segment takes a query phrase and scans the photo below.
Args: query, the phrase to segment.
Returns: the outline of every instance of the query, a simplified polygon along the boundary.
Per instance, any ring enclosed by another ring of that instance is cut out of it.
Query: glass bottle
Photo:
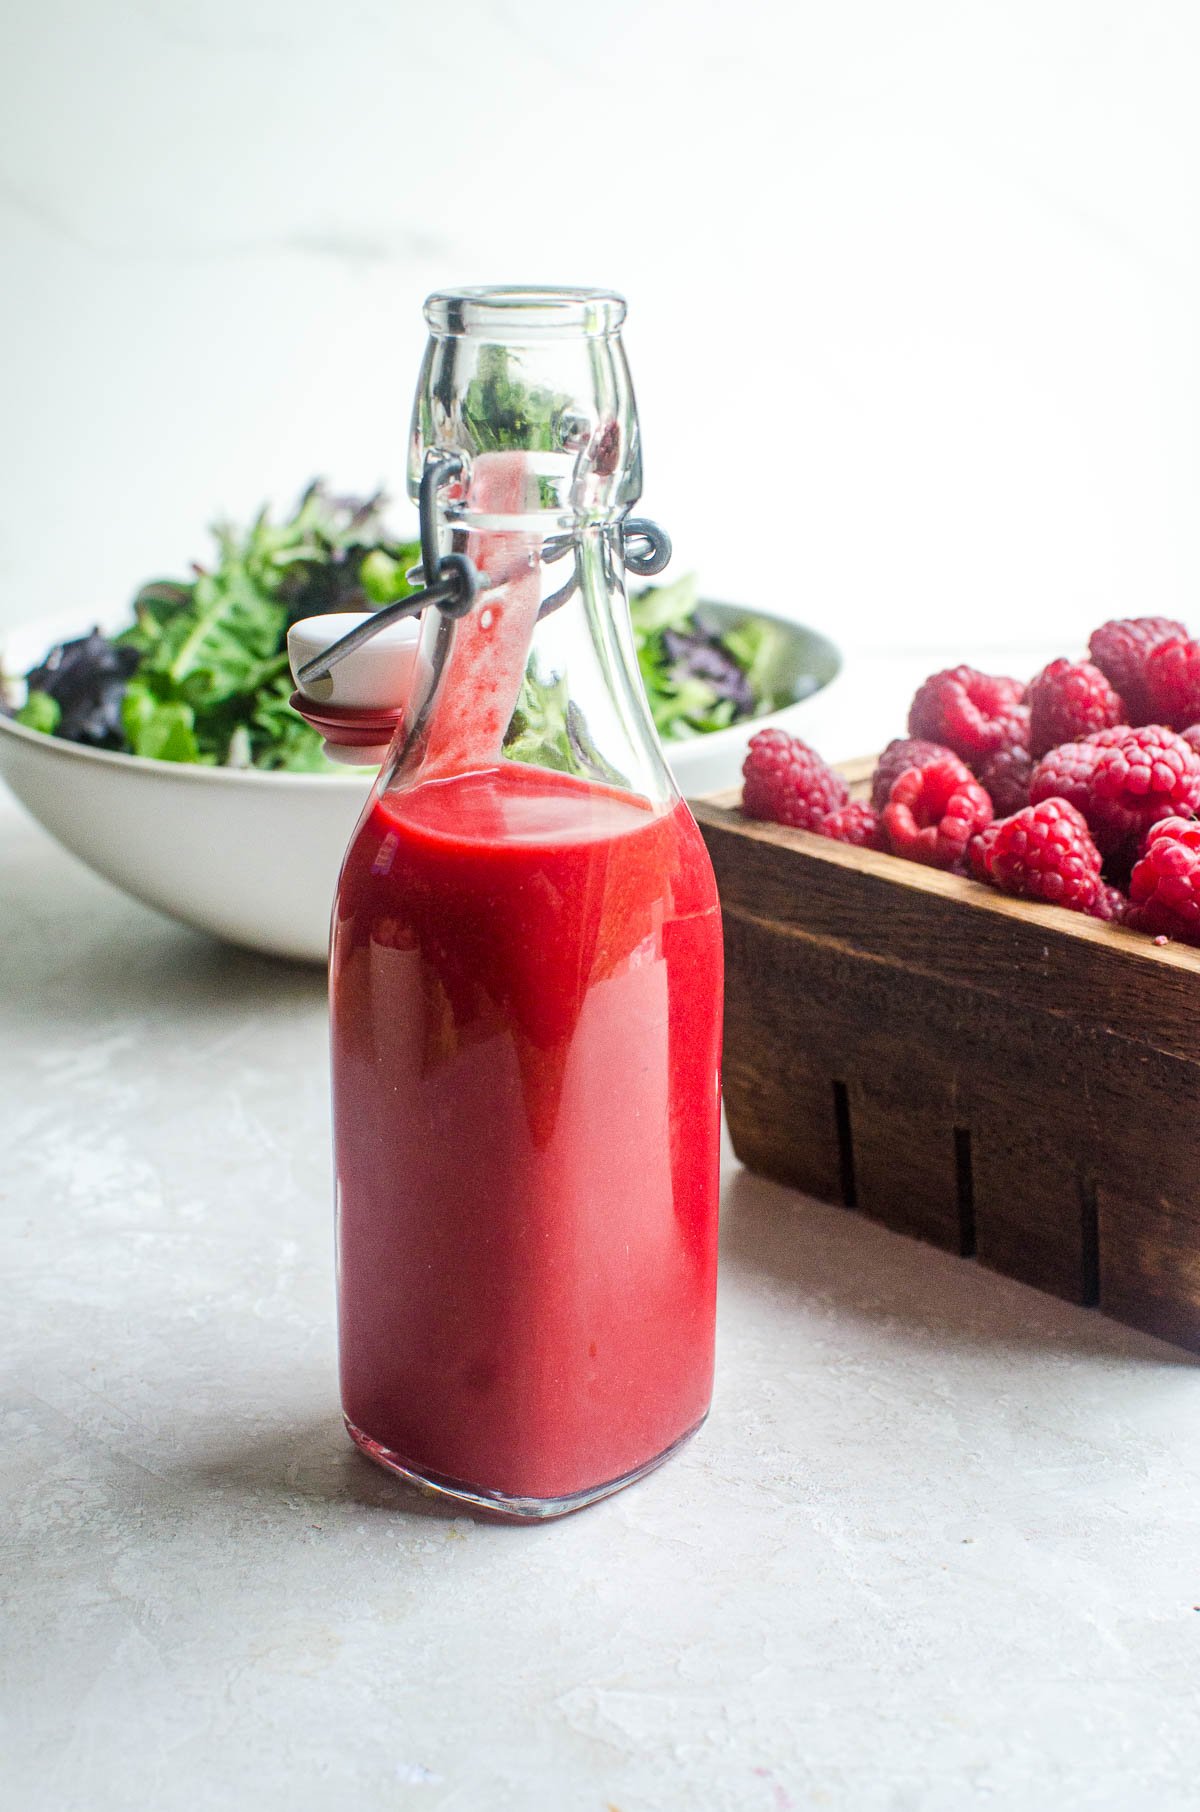
[[[575,1510],[644,1474],[701,1425],[713,1381],[722,955],[718,902],[708,854],[660,751],[638,674],[623,581],[623,525],[642,484],[637,415],[620,336],[624,301],[602,291],[482,289],[432,296],[425,307],[431,334],[415,401],[408,476],[414,497],[429,461],[454,454],[461,467],[442,495],[442,550],[466,554],[484,577],[475,606],[458,620],[425,610],[413,697],[344,861],[334,915],[331,966],[341,1368],[344,1413],[353,1441],[382,1465],[453,1500],[523,1519]]]

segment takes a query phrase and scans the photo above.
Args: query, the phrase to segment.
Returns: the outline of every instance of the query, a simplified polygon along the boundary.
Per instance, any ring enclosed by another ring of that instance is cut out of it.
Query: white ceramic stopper
[[[389,710],[404,704],[409,694],[416,658],[420,630],[418,618],[401,619],[380,631],[362,647],[338,663],[326,677],[301,685],[298,670],[350,631],[370,619],[370,613],[331,613],[300,620],[289,629],[287,639],[289,662],[298,689],[312,702],[353,710]]]

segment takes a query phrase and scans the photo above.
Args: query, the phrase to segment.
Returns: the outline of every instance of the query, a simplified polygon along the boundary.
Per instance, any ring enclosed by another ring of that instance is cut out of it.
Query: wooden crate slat
[[[983,1264],[1073,1302],[1094,1305],[1097,1299],[1094,1194],[1088,1165],[1095,1149],[1086,1117],[1063,1112],[1061,1102],[1055,1104],[1052,1137],[1048,1130],[1049,1103],[1044,1095],[980,1084],[971,1118],[971,1162],[976,1231],[976,1255]]]
[[[877,1064],[866,1077],[855,1077],[850,1085],[849,1118],[857,1207],[895,1229],[959,1254],[963,1246],[953,1116],[948,1098],[924,1094],[901,1069],[891,1068],[885,1074]]]
[[[762,990],[754,975],[765,955],[762,937],[753,924],[742,926],[732,914],[725,920],[726,970],[726,1024],[723,1087],[726,1118],[736,1154],[749,1167],[825,1200],[843,1202],[846,1194],[832,1077],[840,1066],[838,1055],[821,1042],[814,1027],[799,1020],[788,998],[788,985],[800,977],[786,977],[783,989]]]
[[[1200,1346],[1200,1071],[1148,1051],[1135,1067],[1112,1063],[1096,1081],[1099,1108],[1109,1132],[1097,1170],[1100,1306],[1116,1318],[1181,1344]]]
[[[1200,1351],[1200,1223],[1194,1193],[1184,1200],[1144,1187],[1140,1194],[1105,1181],[1097,1186],[1099,1237],[1099,1295],[1101,1308],[1115,1318],[1174,1343]]]

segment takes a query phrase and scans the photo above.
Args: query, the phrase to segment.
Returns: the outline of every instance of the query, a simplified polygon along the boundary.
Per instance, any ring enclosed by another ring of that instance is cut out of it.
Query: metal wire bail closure
[[[300,688],[329,676],[331,669],[395,621],[420,614],[429,605],[451,620],[466,616],[489,582],[465,553],[438,554],[437,494],[464,471],[464,462],[457,453],[430,454],[421,475],[418,498],[422,565],[408,576],[426,579],[424,588],[382,608],[305,664],[295,674]],[[662,571],[671,559],[673,546],[667,533],[649,518],[629,518],[620,525],[622,564],[637,576],[652,576]],[[577,566],[568,582],[544,601],[538,613],[540,619],[566,602],[578,587]],[[564,557],[575,547],[573,537],[566,535],[547,540],[540,558],[548,564]]]
[[[622,526],[622,541],[623,561],[626,568],[637,575],[645,577],[658,575],[672,559],[673,548],[669,535],[651,519],[640,517],[627,519]]]
[[[648,518],[628,518],[621,525],[621,559],[626,569],[642,577],[652,576],[662,571],[670,561],[673,551],[671,540],[661,527]],[[578,567],[576,563],[570,578],[560,589],[544,600],[539,611],[539,620],[566,603],[578,587]],[[542,562],[549,564],[565,557],[575,546],[572,536],[558,536],[547,542],[542,553]]]

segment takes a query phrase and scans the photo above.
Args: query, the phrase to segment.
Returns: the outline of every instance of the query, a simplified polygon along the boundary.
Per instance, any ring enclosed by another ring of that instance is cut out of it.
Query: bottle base
[[[687,1431],[649,1461],[612,1480],[563,1497],[549,1498],[514,1496],[465,1483],[414,1466],[358,1428],[348,1417],[344,1417],[347,1432],[357,1448],[375,1463],[441,1503],[495,1519],[519,1523],[545,1521],[568,1515],[599,1501],[639,1481],[668,1460],[698,1432],[707,1418],[707,1412]]]

